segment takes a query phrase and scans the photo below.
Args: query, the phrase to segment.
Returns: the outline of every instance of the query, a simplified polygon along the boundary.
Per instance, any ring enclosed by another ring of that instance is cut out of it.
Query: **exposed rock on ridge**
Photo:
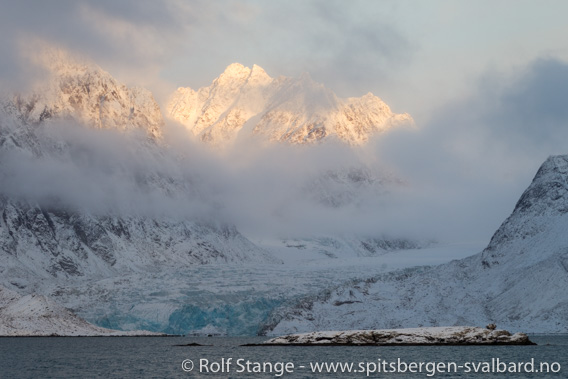
[[[316,142],[332,137],[353,145],[364,144],[373,134],[383,132],[394,126],[406,123],[412,123],[412,118],[407,114],[394,114],[382,100],[370,93],[360,98],[340,99],[330,90],[315,82],[306,73],[297,79],[284,77],[272,78],[261,68],[255,65],[251,69],[234,62],[209,86],[195,91],[190,88],[179,88],[173,95],[167,107],[168,114],[183,124],[195,135],[207,142],[219,144],[235,139],[238,134],[247,136],[251,134],[260,135],[269,140],[299,144]]]
[[[128,88],[123,84],[114,79],[109,73],[92,63],[82,62],[60,50],[48,50],[39,56],[38,62],[47,72],[50,78],[41,84],[30,94],[22,94],[15,96],[12,100],[12,104],[24,122],[33,124],[55,118],[71,118],[98,128],[125,130],[134,130],[141,129],[154,139],[160,138],[164,122],[159,105],[155,101],[150,91],[139,87]]]
[[[90,277],[111,276],[133,272],[153,271],[157,267],[176,267],[195,264],[252,262],[277,262],[268,253],[254,245],[231,226],[162,219],[155,220],[141,217],[127,217],[97,216],[86,213],[67,212],[0,198],[0,254],[4,262],[0,271],[5,277],[9,277],[16,283],[26,283],[29,274],[39,277],[72,277],[83,276]]]

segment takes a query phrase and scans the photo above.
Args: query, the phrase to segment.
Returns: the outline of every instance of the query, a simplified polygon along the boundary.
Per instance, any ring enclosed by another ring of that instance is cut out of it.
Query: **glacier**
[[[421,249],[397,250],[371,256],[355,256],[351,250],[335,251],[337,257],[331,258],[312,245],[300,250],[281,241],[265,241],[261,246],[273,254],[284,258],[283,264],[259,263],[218,263],[188,266],[184,268],[163,267],[152,272],[121,274],[104,278],[49,279],[38,281],[34,275],[23,283],[13,282],[21,286],[25,284],[24,292],[33,290],[49,296],[91,323],[111,329],[130,330],[142,329],[175,334],[199,334],[199,330],[209,326],[226,335],[255,335],[261,332],[260,326],[265,324],[274,310],[285,304],[289,305],[309,294],[313,295],[349,278],[360,280],[380,272],[410,267],[416,264],[433,264],[447,261],[459,252],[459,256],[469,256],[478,246],[432,246]],[[15,287],[8,281],[5,286]]]
[[[325,290],[314,296],[301,298],[294,306],[287,305],[275,310],[263,328],[263,333],[273,335],[322,330],[370,329],[454,325],[484,325],[492,322],[509,330],[521,330],[536,333],[566,333],[568,322],[568,237],[566,233],[568,226],[568,156],[550,156],[541,166],[534,178],[517,203],[514,210],[494,234],[489,244],[481,253],[437,266],[415,267],[368,277],[364,280],[345,283]]]

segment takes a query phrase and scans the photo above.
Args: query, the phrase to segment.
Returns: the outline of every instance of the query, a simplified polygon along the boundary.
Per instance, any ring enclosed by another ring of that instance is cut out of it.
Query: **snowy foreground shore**
[[[163,336],[164,334],[145,331],[119,331],[96,326],[78,317],[68,310],[60,306],[47,297],[39,295],[33,295],[21,296],[14,292],[0,286],[0,336],[5,337],[60,336]]]
[[[264,342],[258,345],[299,345],[303,346],[310,345],[326,346],[331,345],[375,345],[379,346],[388,345],[533,345],[526,334],[522,333],[512,334],[505,330],[492,329],[477,327],[455,326],[453,327],[434,327],[399,329],[365,330],[341,331],[328,331],[294,334],[277,337]]]

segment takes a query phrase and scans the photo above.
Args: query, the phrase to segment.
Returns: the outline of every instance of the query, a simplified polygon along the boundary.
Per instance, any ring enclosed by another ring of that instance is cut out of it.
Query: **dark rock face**
[[[235,262],[256,260],[271,261],[270,256],[247,240],[232,226],[196,223],[187,221],[164,220],[130,217],[97,216],[86,213],[48,210],[40,205],[0,198],[0,255],[11,256],[22,266],[41,276],[47,273],[52,276],[78,276],[122,270],[132,270],[146,266],[151,267],[156,264],[171,265],[204,264],[218,262]]]

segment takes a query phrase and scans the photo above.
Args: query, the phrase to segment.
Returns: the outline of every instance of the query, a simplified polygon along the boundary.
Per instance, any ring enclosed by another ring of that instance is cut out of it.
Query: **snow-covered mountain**
[[[256,65],[251,68],[235,63],[228,66],[224,72],[208,86],[197,90],[181,87],[173,94],[167,108],[167,113],[187,127],[192,133],[204,141],[219,145],[232,140],[238,135],[260,135],[269,140],[300,144],[317,142],[327,138],[335,138],[353,145],[363,144],[374,134],[383,132],[398,125],[412,122],[412,118],[407,114],[396,114],[379,98],[370,93],[358,98],[341,99],[321,84],[314,82],[307,73],[297,78],[280,77],[273,79],[260,67]]]
[[[70,118],[97,128],[125,130],[141,129],[153,138],[160,138],[164,122],[159,105],[155,101],[150,91],[139,87],[128,88],[94,63],[83,61],[61,50],[55,49],[47,49],[35,57],[39,66],[47,73],[47,77],[33,89],[32,93],[14,95],[9,105],[14,108],[20,119],[29,125],[53,119]]]
[[[2,97],[0,106],[0,285],[26,296],[46,296],[87,320],[106,327],[125,330],[144,329],[174,333],[215,329],[233,335],[254,335],[271,310],[289,300],[327,287],[341,278],[361,277],[375,265],[386,271],[387,264],[374,260],[395,251],[424,247],[423,243],[381,235],[305,236],[271,244],[253,243],[216,214],[224,197],[234,195],[229,184],[218,197],[216,183],[208,183],[207,166],[201,171],[194,169],[200,165],[166,143],[161,114],[151,95],[144,90],[125,87],[96,65],[75,60],[60,52],[51,52],[39,61],[50,75],[33,92]],[[347,166],[307,172],[285,192],[284,201],[301,201],[331,209],[350,206],[357,208],[362,197],[377,197],[401,185],[399,181],[367,167],[352,165],[351,160]],[[264,96],[261,84],[248,92],[242,108],[255,115],[264,110],[266,104],[252,100]],[[312,94],[302,91],[296,102],[292,93],[274,109],[300,104],[318,117],[325,113],[305,104]],[[262,71],[255,67],[247,79],[249,83],[263,82]],[[315,97],[330,92],[315,85]],[[209,102],[211,113],[223,95]],[[275,79],[293,88],[292,79]],[[358,259],[370,260],[362,265]]]
[[[295,304],[275,311],[264,329],[267,334],[281,334],[319,330],[369,329],[451,325],[483,325],[494,322],[500,327],[531,332],[567,332],[568,318],[568,231],[568,156],[552,156],[546,160],[537,173],[532,183],[522,195],[510,217],[497,230],[486,249],[477,255],[438,266],[413,268],[384,274],[361,281],[350,282],[325,291],[314,297],[305,298]]]
[[[97,66],[89,63],[78,63],[61,53],[51,53],[40,61],[47,67],[49,76],[30,93],[3,96],[0,106],[0,262],[0,284],[24,296],[1,308],[9,323],[3,334],[103,334],[83,325],[69,312],[57,307],[54,301],[96,322],[125,330],[147,329],[186,332],[185,324],[170,327],[169,318],[174,312],[184,318],[183,308],[196,301],[193,289],[187,287],[187,270],[195,266],[212,265],[272,264],[281,262],[239,233],[235,227],[215,218],[207,202],[200,194],[202,183],[184,168],[184,159],[171,150],[161,138],[163,121],[158,107],[148,91],[125,87]],[[167,288],[181,284],[184,292],[167,297]],[[163,286],[163,275],[175,271],[167,285]],[[36,319],[50,322],[37,324],[40,329],[29,329]]]
[[[163,124],[160,109],[148,91],[125,87],[96,65],[78,62],[58,51],[42,55],[41,61],[49,70],[49,77],[31,93],[4,97],[0,108],[0,253],[3,263],[0,270],[4,279],[23,288],[35,279],[73,276],[102,277],[154,269],[158,266],[181,267],[185,265],[230,262],[273,262],[277,260],[242,236],[234,227],[218,221],[187,217],[187,212],[173,216],[172,210],[190,202],[198,190],[178,167],[181,163],[159,143]],[[161,212],[149,211],[152,206]],[[102,134],[101,128],[109,131]],[[130,201],[132,206],[123,206]]]
[[[156,266],[163,269],[197,264],[259,262],[277,262],[267,252],[256,246],[244,237],[232,226],[191,221],[179,221],[171,219],[155,219],[140,217],[101,216],[83,212],[76,212],[23,203],[0,198],[0,252],[3,262],[0,274],[25,287],[32,277],[67,277],[71,276],[108,277],[131,272],[155,271]]]

